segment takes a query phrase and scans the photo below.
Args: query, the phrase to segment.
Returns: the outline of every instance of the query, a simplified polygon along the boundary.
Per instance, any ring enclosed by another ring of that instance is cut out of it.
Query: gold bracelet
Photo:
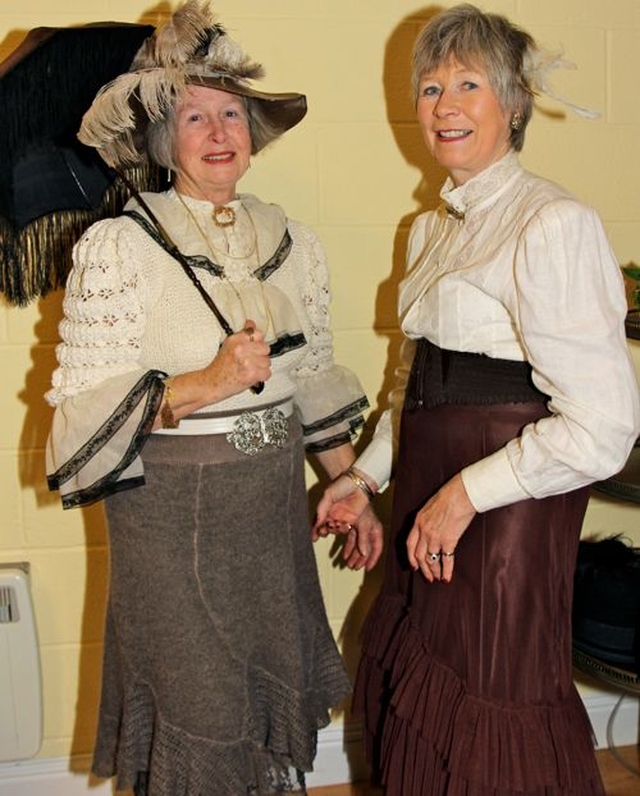
[[[356,486],[362,490],[370,501],[372,500],[376,493],[370,486],[365,479],[355,472],[352,467],[350,467],[342,473],[347,476]]]
[[[165,429],[175,429],[179,427],[180,421],[175,418],[171,405],[173,395],[172,390],[173,376],[163,380],[164,388],[163,401],[161,409],[161,426]]]

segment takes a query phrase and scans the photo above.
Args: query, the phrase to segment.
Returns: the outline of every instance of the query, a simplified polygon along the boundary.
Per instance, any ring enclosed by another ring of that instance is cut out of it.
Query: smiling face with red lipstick
[[[511,113],[503,108],[497,95],[490,84],[487,74],[481,66],[466,66],[452,58],[422,76],[418,86],[417,115],[425,141],[434,159],[448,171],[456,185],[461,185],[500,159],[511,147]]]
[[[249,168],[252,145],[248,114],[245,103],[240,96],[216,89],[200,86],[190,86],[175,112],[175,153],[176,175],[174,186],[180,193],[209,201],[216,205],[223,205],[235,197],[237,183]]]

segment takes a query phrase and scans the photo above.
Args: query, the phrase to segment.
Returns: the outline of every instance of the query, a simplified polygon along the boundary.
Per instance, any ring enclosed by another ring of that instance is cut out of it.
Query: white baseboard
[[[69,759],[39,758],[9,763],[0,763],[0,796],[113,796],[114,792],[110,782],[93,780],[89,783],[88,772],[91,759],[75,757],[71,767]],[[367,767],[362,750],[362,735],[360,725],[332,725],[319,732],[318,749],[313,772],[307,775],[307,786],[311,788],[362,780],[367,778]]]
[[[619,694],[609,692],[583,698],[589,715],[596,739],[596,745],[598,749],[640,744],[640,700],[632,695],[625,695],[622,701]]]
[[[114,796],[110,782],[90,783],[86,773],[90,760],[74,758],[72,773],[69,759],[36,758],[31,760],[0,764],[0,796]],[[361,729],[357,724],[343,726],[333,725],[319,732],[318,751],[314,772],[307,776],[307,785],[311,788],[350,782],[366,779],[367,767],[362,754]],[[596,735],[598,749],[610,746],[607,736],[608,724],[612,746],[634,745],[639,742],[640,716],[638,699],[628,695],[618,706],[619,696],[605,692],[583,698]]]

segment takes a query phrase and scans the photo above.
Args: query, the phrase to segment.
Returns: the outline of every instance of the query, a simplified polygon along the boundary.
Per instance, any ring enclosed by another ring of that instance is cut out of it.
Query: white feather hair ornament
[[[524,61],[523,72],[533,92],[537,94],[543,94],[567,107],[581,117],[588,119],[595,119],[601,116],[600,112],[579,106],[556,94],[549,85],[549,77],[557,68],[576,69],[576,65],[563,57],[562,53],[553,53],[548,51],[536,49],[527,53]]]

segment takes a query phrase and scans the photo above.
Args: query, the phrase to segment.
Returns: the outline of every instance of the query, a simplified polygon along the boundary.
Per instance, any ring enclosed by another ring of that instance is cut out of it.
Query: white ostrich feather
[[[232,80],[243,81],[263,76],[263,68],[244,54],[239,44],[228,37],[224,29],[217,23],[206,0],[187,0],[155,34],[145,41],[136,56],[129,71],[102,88],[84,117],[78,137],[82,143],[96,148],[109,165],[135,165],[143,162],[147,155],[139,150],[140,136],[136,136],[136,125],[140,124],[141,111],[152,122],[162,119],[171,105],[181,96],[189,76],[200,75],[225,76]]]
[[[594,119],[601,117],[600,112],[577,105],[556,94],[549,84],[549,79],[552,72],[559,68],[576,69],[576,65],[563,57],[562,53],[554,53],[542,50],[535,50],[527,55],[524,68],[524,72],[534,93],[543,94],[561,103],[583,118]]]

